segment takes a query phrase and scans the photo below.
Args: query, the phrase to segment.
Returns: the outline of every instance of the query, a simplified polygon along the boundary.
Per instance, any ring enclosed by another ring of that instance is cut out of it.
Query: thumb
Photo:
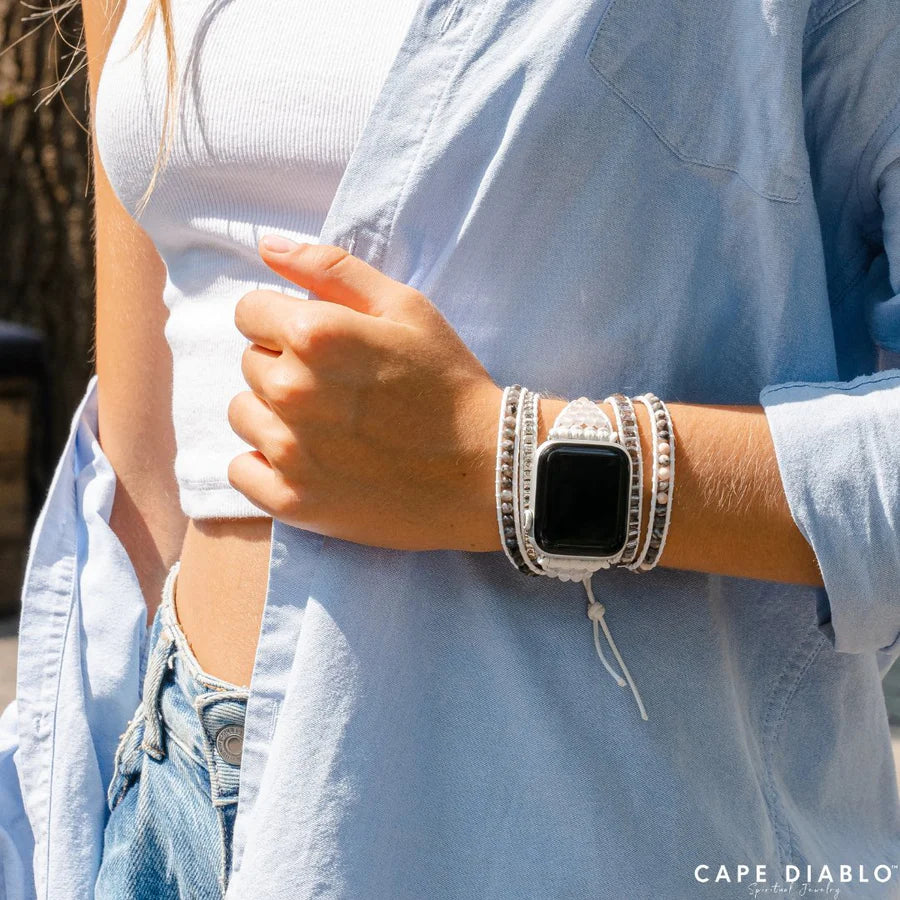
[[[319,299],[343,305],[366,314],[404,320],[401,292],[411,292],[409,287],[388,277],[382,272],[339,246],[323,244],[297,243],[279,235],[265,235],[260,240],[258,249],[261,257],[267,265],[287,280],[314,293]]]

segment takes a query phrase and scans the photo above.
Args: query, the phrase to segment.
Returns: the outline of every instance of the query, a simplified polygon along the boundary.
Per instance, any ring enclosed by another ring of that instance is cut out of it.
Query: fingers
[[[376,268],[338,246],[302,243],[298,244],[278,236],[264,236],[259,243],[259,251],[262,258],[273,270],[290,281],[315,293],[320,299],[345,306],[362,313],[405,321],[405,311],[418,293],[411,288],[389,277]],[[285,249],[269,249],[270,246]]]
[[[228,422],[233,431],[243,440],[262,454],[268,464],[279,470],[292,470],[296,467],[298,455],[297,441],[292,431],[264,400],[251,391],[246,391],[233,396],[228,408]]]
[[[301,318],[305,311],[301,305],[312,302],[291,297],[276,291],[259,289],[249,292],[241,297],[235,307],[234,320],[239,331],[252,342],[272,351],[280,352],[288,347],[289,339],[295,318]]]
[[[259,451],[251,451],[234,457],[229,464],[227,475],[230,485],[243,494],[254,504],[273,517],[299,525],[297,514],[300,507],[300,499],[295,489],[288,484],[280,472],[272,467]]]
[[[242,354],[241,369],[244,379],[253,392],[262,399],[284,419],[291,419],[312,395],[313,382],[311,373],[295,356],[274,352],[256,344],[250,344]]]
[[[364,339],[379,323],[371,318],[349,309],[312,300],[295,298],[276,291],[259,289],[249,292],[241,297],[235,307],[234,320],[239,331],[252,342],[273,352],[289,350],[298,355],[313,352],[326,342],[338,336],[347,337],[355,336]]]

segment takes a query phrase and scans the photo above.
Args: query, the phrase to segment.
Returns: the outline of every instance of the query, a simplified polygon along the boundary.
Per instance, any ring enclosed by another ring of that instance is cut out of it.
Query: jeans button
[[[215,740],[217,751],[226,762],[233,765],[239,765],[241,760],[244,730],[243,726],[238,724],[231,724],[223,727],[217,732]]]

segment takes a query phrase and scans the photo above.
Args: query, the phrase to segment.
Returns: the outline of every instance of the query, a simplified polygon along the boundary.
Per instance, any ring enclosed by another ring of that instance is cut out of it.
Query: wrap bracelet
[[[543,571],[538,563],[538,552],[530,540],[524,527],[524,513],[530,506],[534,456],[536,451],[539,426],[539,406],[540,394],[523,388],[517,419],[513,470],[514,518],[520,553],[525,564],[534,575],[544,575]]]
[[[611,565],[642,573],[652,570],[661,559],[670,526],[675,469],[675,441],[671,417],[667,405],[654,394],[648,392],[632,399],[618,392],[606,398],[613,410],[620,439],[632,462],[626,542],[619,556]],[[495,480],[497,517],[502,549],[509,560],[521,573],[531,576],[547,575],[538,562],[539,556],[524,527],[525,511],[530,507],[534,458],[537,446],[540,395],[517,384],[504,388],[500,405]],[[644,462],[634,401],[643,404],[649,412],[652,465],[650,505],[645,532],[642,539],[643,474]]]
[[[523,559],[519,544],[515,522],[514,489],[515,485],[513,476],[515,456],[516,420],[521,400],[522,386],[517,384],[504,388],[500,406],[500,418],[498,430],[495,489],[498,523],[502,548],[510,561],[522,574],[535,575]]]
[[[640,443],[636,415],[631,398],[617,392],[603,400],[612,406],[620,439],[632,461],[632,475],[630,487],[629,514],[626,544],[616,565],[626,566],[634,562],[638,554],[640,543],[640,534],[643,497],[643,458]]]
[[[648,572],[657,565],[666,540],[671,514],[671,500],[674,482],[674,440],[670,415],[666,406],[656,395],[649,392],[635,398],[647,408],[650,421],[652,456],[651,500],[645,537],[641,551],[634,561],[626,567],[633,571]]]
[[[653,439],[654,491],[656,503],[655,515],[651,523],[648,523],[649,541],[648,553],[640,571],[647,572],[656,566],[663,552],[670,524],[675,470],[675,443],[671,417],[667,405],[652,393],[643,394],[643,401],[651,412],[651,425],[653,429]]]

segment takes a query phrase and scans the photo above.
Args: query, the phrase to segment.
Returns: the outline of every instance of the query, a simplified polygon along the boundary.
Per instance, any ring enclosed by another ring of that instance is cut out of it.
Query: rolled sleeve
[[[836,358],[836,382],[788,382],[764,386],[759,396],[771,430],[782,481],[793,518],[816,554],[824,583],[817,609],[818,624],[839,652],[900,652],[900,368],[885,369],[884,352],[900,350],[900,8],[895,0],[855,0],[841,5],[813,0],[804,46],[804,97],[811,174],[820,221],[835,345],[826,350]]]
[[[896,649],[900,632],[900,443],[900,370],[891,370],[845,382],[789,383],[768,386],[759,394],[774,440],[776,455],[792,516],[817,556],[825,587],[817,609],[818,624],[839,652],[864,652]]]

